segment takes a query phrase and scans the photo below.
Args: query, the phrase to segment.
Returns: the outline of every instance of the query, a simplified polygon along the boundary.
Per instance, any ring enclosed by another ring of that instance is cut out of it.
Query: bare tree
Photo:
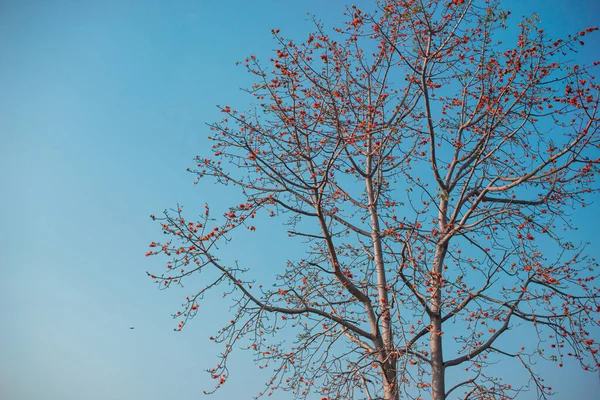
[[[563,39],[551,39],[532,17],[518,22],[516,44],[500,44],[494,35],[508,27],[509,12],[501,9],[497,1],[418,1],[384,0],[373,14],[349,6],[347,25],[328,35],[320,22],[304,42],[293,42],[272,31],[281,48],[266,66],[251,56],[244,63],[257,82],[249,91],[259,105],[244,113],[223,105],[224,120],[212,124],[213,155],[197,158],[193,174],[238,188],[246,201],[228,207],[221,218],[213,219],[207,206],[201,221],[187,222],[179,208],[156,217],[169,241],[151,244],[149,255],[161,253],[169,256],[168,274],[148,274],[163,288],[210,268],[217,271],[216,278],[190,295],[177,316],[180,330],[198,311],[198,303],[209,289],[230,285],[235,311],[230,322],[213,339],[226,345],[220,364],[210,371],[219,388],[228,377],[227,361],[234,348],[241,346],[255,352],[257,362],[274,369],[265,394],[280,388],[305,399],[312,392],[328,398],[444,398],[487,399],[514,398],[523,388],[534,387],[541,399],[552,393],[531,363],[538,356],[562,365],[564,356],[574,357],[585,370],[598,370],[598,346],[589,333],[599,324],[599,292],[593,281],[598,274],[597,264],[579,247],[564,240],[563,230],[572,227],[567,213],[599,189],[595,181],[599,160],[598,88],[589,72],[593,65],[572,65],[566,58],[595,27]],[[269,269],[280,271],[275,288],[254,284],[250,266],[224,263],[218,257],[217,246],[241,229],[255,230],[252,219],[261,212],[287,222],[293,246],[305,246],[305,257]],[[514,386],[491,373],[490,364],[506,358],[521,366],[530,377],[527,386]],[[535,333],[537,346],[526,348],[500,338]],[[297,334],[295,343],[274,342],[272,337],[282,329]],[[447,371],[461,366],[463,381],[448,381]]]

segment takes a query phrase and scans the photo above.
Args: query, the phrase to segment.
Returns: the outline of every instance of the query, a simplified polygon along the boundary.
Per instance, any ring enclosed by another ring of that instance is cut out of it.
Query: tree
[[[177,315],[180,330],[198,311],[198,303],[208,290],[228,285],[235,308],[230,322],[213,339],[226,345],[219,365],[210,371],[219,388],[228,377],[227,360],[234,348],[242,346],[254,352],[257,362],[274,368],[265,394],[276,389],[289,391],[302,399],[315,392],[326,398],[429,398],[438,400],[453,396],[486,399],[514,398],[523,387],[510,385],[488,367],[502,358],[522,367],[541,399],[553,393],[533,367],[536,356],[562,365],[564,357],[574,357],[585,370],[599,370],[598,344],[591,337],[599,322],[598,264],[579,247],[567,241],[563,232],[572,227],[568,212],[596,194],[599,157],[598,87],[589,71],[596,65],[572,65],[567,58],[596,27],[586,29],[571,38],[553,39],[537,26],[535,15],[518,23],[513,47],[497,41],[498,32],[507,37],[509,12],[501,9],[497,1],[380,0],[377,12],[367,13],[355,7],[347,8],[348,23],[329,36],[320,22],[304,42],[293,42],[272,31],[280,46],[266,67],[252,55],[243,63],[258,81],[249,91],[257,105],[245,114],[223,105],[224,118],[212,125],[213,155],[196,159],[195,175],[237,188],[246,201],[229,206],[219,218],[213,218],[207,206],[200,221],[188,222],[179,207],[157,218],[168,241],[152,243],[148,255],[162,253],[169,257],[168,274],[148,274],[164,288],[211,268],[218,274],[187,298]],[[232,266],[219,259],[217,247],[241,229],[257,230],[251,223],[260,212],[287,222],[293,246],[305,246],[305,257],[269,269],[280,271],[274,288],[254,283],[242,260]],[[503,338],[513,335],[534,335],[536,346],[521,347]],[[279,331],[294,332],[296,343],[274,341]],[[450,380],[447,372],[460,367],[460,380]]]

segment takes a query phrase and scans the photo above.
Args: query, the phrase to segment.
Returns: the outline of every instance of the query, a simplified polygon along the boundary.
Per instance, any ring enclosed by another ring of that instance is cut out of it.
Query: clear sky
[[[250,76],[234,64],[252,53],[265,60],[276,46],[269,29],[278,28],[289,38],[303,39],[311,29],[306,12],[319,16],[327,26],[338,24],[345,1],[329,0],[170,0],[50,1],[0,0],[0,315],[0,398],[8,400],[122,400],[197,399],[214,384],[204,370],[213,366],[220,348],[207,339],[228,319],[226,305],[216,296],[202,306],[202,313],[180,333],[173,332],[176,322],[169,317],[189,291],[174,289],[159,292],[144,272],[163,268],[162,260],[144,257],[149,242],[160,238],[159,228],[147,217],[179,202],[192,216],[206,201],[217,203],[230,194],[215,186],[192,186],[193,177],[185,172],[195,155],[208,153],[206,123],[221,118],[215,104],[229,104],[244,110],[250,99],[237,88],[250,85]],[[537,11],[546,30],[561,34],[600,24],[600,8],[595,0],[510,1],[505,4],[517,16]],[[547,371],[559,399],[592,398],[600,389],[597,374],[584,374],[567,363],[566,368]],[[246,353],[234,355],[230,382],[213,399],[249,398],[260,390],[262,376]],[[573,237],[594,242],[593,254],[600,256],[597,223],[600,207],[596,206],[574,215],[582,229]],[[256,266],[257,276],[274,274],[256,247],[239,243],[236,256]],[[600,56],[598,34],[587,38],[585,60]],[[292,251],[282,242],[272,256],[274,265]],[[273,233],[264,248],[278,240]],[[360,7],[373,1],[356,1]]]

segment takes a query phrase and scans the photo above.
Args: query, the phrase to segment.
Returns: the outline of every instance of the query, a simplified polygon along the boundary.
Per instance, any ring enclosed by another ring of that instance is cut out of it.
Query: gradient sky
[[[207,123],[221,118],[215,104],[230,104],[244,110],[250,99],[237,88],[250,85],[250,76],[234,63],[252,53],[265,60],[276,46],[269,29],[280,28],[285,36],[302,40],[311,29],[306,12],[319,16],[327,26],[338,24],[345,0],[242,0],[50,1],[0,0],[0,275],[0,398],[8,400],[124,400],[197,399],[214,384],[204,370],[213,366],[220,347],[207,340],[227,318],[227,304],[215,297],[201,306],[201,314],[180,333],[172,331],[176,324],[170,317],[189,291],[177,289],[158,291],[144,272],[162,270],[164,260],[144,257],[149,241],[160,239],[160,230],[147,216],[179,203],[192,215],[206,202],[218,203],[231,194],[217,186],[192,186],[193,177],[185,172],[196,154],[207,154]],[[558,35],[600,24],[600,8],[595,1],[510,1],[505,4],[516,16],[538,12],[545,29]],[[559,393],[555,399],[592,398],[600,389],[598,375],[582,373],[569,362],[562,370],[548,364],[548,378]],[[277,238],[278,226],[272,226],[263,248],[238,243],[234,256],[256,266],[256,276],[273,275],[272,266],[296,250]],[[238,352],[233,356],[230,381],[213,399],[249,398],[261,389],[262,376],[247,353]],[[600,256],[597,224],[600,208],[596,205],[574,215],[582,228],[573,238],[594,243],[593,254]],[[581,61],[600,56],[598,34],[587,39]],[[269,264],[260,255],[271,248]],[[356,1],[356,5],[370,5],[372,1]]]

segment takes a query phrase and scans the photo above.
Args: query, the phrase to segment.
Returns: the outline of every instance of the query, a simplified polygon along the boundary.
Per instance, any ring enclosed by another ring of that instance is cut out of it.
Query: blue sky
[[[208,339],[226,318],[227,306],[216,297],[181,333],[172,332],[176,324],[170,317],[187,293],[183,290],[157,291],[144,271],[163,269],[163,260],[144,258],[148,243],[160,237],[158,227],[147,217],[179,202],[193,215],[206,201],[217,204],[231,194],[212,185],[192,186],[193,177],[185,172],[195,155],[208,153],[206,123],[221,118],[216,103],[245,108],[250,99],[237,89],[250,85],[250,76],[234,63],[252,53],[265,60],[276,46],[269,29],[279,27],[288,38],[303,39],[311,29],[306,12],[319,16],[328,26],[338,23],[345,1],[238,0],[227,2],[215,0],[21,1],[0,0],[0,243],[3,250],[0,259],[0,398],[11,400],[61,399],[118,400],[196,399],[214,383],[204,370],[213,366],[220,348]],[[560,34],[599,24],[600,7],[593,1],[510,1],[505,2],[516,16],[537,11],[546,30]],[[214,399],[248,398],[260,390],[261,377],[248,355],[237,352],[230,382]],[[598,376],[566,368],[548,371],[560,399],[589,397],[600,389]],[[575,215],[581,227],[578,237],[600,244],[591,215],[600,215],[598,205]],[[258,265],[257,276],[273,274],[261,260],[261,249],[238,245],[239,257]],[[598,35],[587,39],[584,59],[599,55]],[[274,263],[292,252],[283,240],[273,256]],[[272,246],[278,227],[273,225],[268,244]]]

